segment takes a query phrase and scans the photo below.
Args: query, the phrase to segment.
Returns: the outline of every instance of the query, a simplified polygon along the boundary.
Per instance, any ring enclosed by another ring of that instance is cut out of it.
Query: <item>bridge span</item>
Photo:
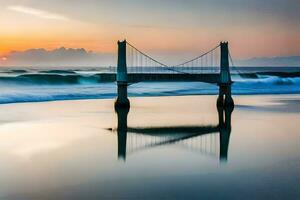
[[[169,66],[160,62],[139,50],[125,40],[123,41],[118,41],[118,61],[116,74],[103,74],[103,80],[116,80],[118,88],[117,92],[118,96],[114,107],[130,107],[130,103],[128,98],[127,89],[128,86],[139,82],[154,82],[166,81],[170,82],[174,81],[195,82],[202,82],[216,84],[219,88],[219,94],[217,102],[218,107],[229,106],[233,107],[234,103],[231,94],[231,87],[232,83],[229,64],[229,59],[231,59],[228,47],[228,42],[222,42],[218,45],[207,52],[195,58],[177,65]]]

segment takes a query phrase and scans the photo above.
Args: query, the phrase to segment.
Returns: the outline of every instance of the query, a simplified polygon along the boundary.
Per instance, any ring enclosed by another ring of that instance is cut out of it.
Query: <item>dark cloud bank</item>
[[[10,66],[42,66],[40,67],[48,66],[58,67],[61,66],[106,66],[115,65],[116,61],[115,58],[115,54],[105,53],[96,53],[91,51],[87,51],[82,48],[77,49],[67,48],[62,47],[57,49],[51,50],[50,51],[43,49],[31,49],[24,51],[15,51],[10,53],[7,57],[7,61],[2,61],[1,65]]]

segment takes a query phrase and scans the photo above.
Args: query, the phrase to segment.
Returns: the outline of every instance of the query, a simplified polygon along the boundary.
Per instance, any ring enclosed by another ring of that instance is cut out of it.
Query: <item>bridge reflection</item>
[[[233,111],[233,107],[218,107],[218,114],[219,122],[217,125],[197,126],[183,126],[161,127],[138,127],[140,128],[127,127],[127,117],[129,112],[129,108],[117,108],[116,111],[118,119],[117,128],[116,128],[118,139],[118,159],[126,160],[126,155],[146,149],[164,145],[175,144],[187,149],[195,151],[205,155],[216,157],[221,161],[227,161],[231,129],[231,115]]]

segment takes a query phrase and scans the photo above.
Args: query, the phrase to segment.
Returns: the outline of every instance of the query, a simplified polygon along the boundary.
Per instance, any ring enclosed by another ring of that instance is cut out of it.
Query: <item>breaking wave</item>
[[[16,70],[0,71],[0,103],[36,102],[46,101],[61,100],[92,99],[100,99],[115,98],[116,92],[115,75],[107,76],[101,76],[107,71],[102,71],[98,70],[46,70],[42,71],[26,70]],[[296,73],[288,75],[286,74],[265,74],[253,73],[246,78],[233,76],[234,83],[232,87],[232,91],[234,95],[251,94],[300,94],[300,77]],[[215,85],[203,83],[191,82],[152,82],[150,83],[145,82],[134,84],[129,87],[129,96],[166,96],[189,95],[209,95],[218,93],[218,89]]]

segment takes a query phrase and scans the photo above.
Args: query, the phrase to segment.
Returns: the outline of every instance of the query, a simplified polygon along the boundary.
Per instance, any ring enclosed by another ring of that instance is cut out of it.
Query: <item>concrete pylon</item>
[[[219,96],[217,102],[217,106],[220,107],[228,106],[230,107],[234,106],[234,102],[231,95],[231,87],[232,83],[230,71],[229,66],[229,59],[228,46],[228,42],[221,42],[220,44],[221,54],[220,69],[221,67],[220,73],[220,77],[218,85],[219,85]]]
[[[126,56],[126,40],[122,41],[118,41],[118,56],[117,73],[116,77],[117,81],[117,85],[118,89],[117,90],[117,98],[115,102],[115,107],[130,107],[130,103],[128,97],[127,91],[128,83],[127,69]]]

